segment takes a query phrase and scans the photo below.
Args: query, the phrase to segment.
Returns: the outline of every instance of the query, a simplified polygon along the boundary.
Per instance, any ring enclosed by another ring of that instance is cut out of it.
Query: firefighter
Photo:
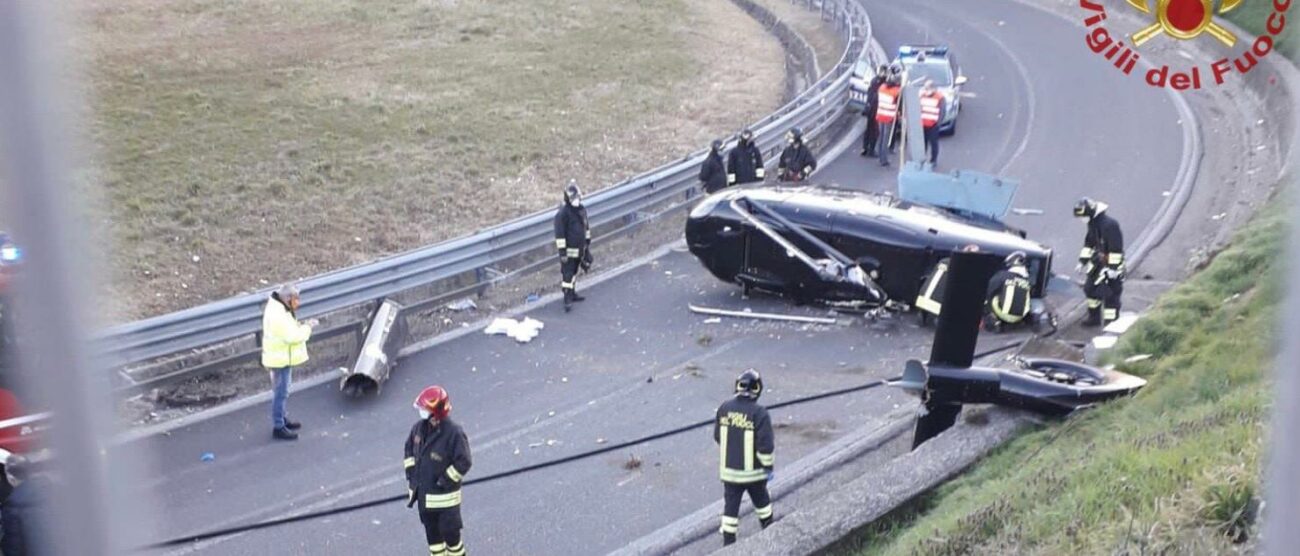
[[[413,404],[421,418],[412,428],[405,445],[403,465],[408,486],[408,508],[416,505],[431,556],[463,556],[466,552],[461,536],[462,523],[460,508],[462,499],[461,484],[472,463],[468,440],[460,426],[448,417],[452,407],[447,390],[435,385],[422,390]]]
[[[713,193],[727,186],[727,173],[721,155],[722,142],[714,139],[709,152],[701,166],[699,174],[699,179],[706,193]]]
[[[922,279],[922,285],[914,305],[918,309],[921,319],[921,325],[926,325],[931,317],[937,319],[941,312],[944,292],[946,287],[947,275],[950,264],[950,258],[945,257],[938,261],[933,269]],[[979,252],[979,245],[969,244],[960,249],[965,252]]]
[[[753,133],[750,129],[746,129],[741,132],[736,146],[728,153],[727,180],[728,186],[761,181],[765,179],[765,172],[762,154],[758,147],[753,143]]]
[[[882,166],[889,166],[888,156],[891,151],[894,126],[899,113],[901,92],[901,67],[896,63],[889,66],[889,73],[884,84],[880,86],[877,92],[878,102],[875,118],[878,127],[877,150],[879,161]]]
[[[735,380],[735,396],[718,407],[713,433],[715,442],[719,445],[720,476],[724,486],[724,506],[720,529],[725,546],[734,543],[739,526],[739,511],[742,495],[748,492],[761,526],[765,528],[773,522],[773,507],[767,485],[772,476],[774,463],[774,433],[767,410],[757,402],[763,388],[761,377],[756,370],[748,369]]]
[[[864,108],[861,114],[868,119],[864,132],[861,156],[868,156],[875,152],[877,138],[880,134],[874,118],[877,110],[879,89],[885,81],[888,70],[887,65],[881,64],[868,84]]]
[[[787,132],[786,137],[787,146],[782,153],[779,160],[778,177],[781,181],[797,182],[806,180],[817,167],[817,162],[813,154],[803,141],[803,134],[800,128],[796,127]]]
[[[1125,270],[1123,236],[1119,223],[1106,213],[1107,205],[1086,197],[1079,200],[1074,207],[1074,215],[1087,222],[1087,230],[1076,271],[1084,273],[1086,278],[1083,288],[1087,300],[1088,316],[1084,323],[1085,326],[1103,326],[1117,319],[1119,315]]]
[[[583,301],[586,299],[576,293],[576,278],[579,268],[585,272],[589,271],[593,261],[590,249],[591,234],[586,209],[582,202],[582,193],[576,182],[571,180],[564,190],[564,202],[558,209],[554,220],[555,242],[560,259],[562,279],[561,283],[565,312],[570,312],[573,303]]]
[[[1031,286],[1026,265],[1027,255],[1022,251],[1016,251],[1004,258],[1004,268],[993,276],[989,283],[984,321],[985,329],[993,331],[1000,331],[1008,326],[1020,324],[1029,315],[1030,307]]]
[[[925,146],[929,154],[930,164],[936,164],[939,151],[939,124],[943,119],[945,109],[943,99],[943,94],[936,89],[932,80],[926,80],[919,94],[921,118]]]

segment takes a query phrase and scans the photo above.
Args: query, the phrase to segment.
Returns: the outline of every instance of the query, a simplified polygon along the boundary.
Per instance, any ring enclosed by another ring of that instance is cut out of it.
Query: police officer
[[[989,284],[984,322],[985,328],[994,331],[1001,331],[1004,327],[1021,323],[1029,315],[1031,288],[1028,270],[1026,266],[1027,255],[1022,251],[1016,251],[1004,258],[1004,268],[993,276]]]
[[[739,511],[742,495],[748,492],[761,526],[765,529],[773,520],[773,507],[767,484],[773,474],[774,458],[774,433],[767,410],[756,402],[764,388],[758,371],[749,368],[736,379],[734,397],[723,403],[717,410],[713,434],[720,451],[720,474],[724,487],[724,506],[720,529],[725,545],[734,544],[739,526]]]
[[[942,93],[935,88],[932,80],[926,80],[920,92],[919,100],[924,140],[931,164],[936,164],[939,151],[939,123],[943,120],[945,110]]]
[[[779,160],[778,177],[781,181],[788,181],[797,182],[806,180],[817,167],[817,162],[812,152],[804,143],[802,129],[795,127],[786,133],[787,146],[783,151]]]
[[[868,156],[875,153],[876,143],[879,133],[879,129],[875,121],[875,117],[878,105],[878,93],[887,76],[888,66],[881,64],[868,84],[864,108],[861,114],[868,119],[865,131],[864,130],[861,156]]]
[[[699,179],[706,193],[713,193],[727,186],[727,174],[720,151],[722,144],[720,140],[713,140],[709,153],[701,166],[699,174]]]
[[[1120,311],[1125,268],[1123,234],[1117,221],[1105,213],[1108,205],[1086,197],[1079,199],[1074,208],[1074,216],[1086,220],[1087,230],[1076,270],[1085,273],[1086,279],[1083,288],[1087,300],[1088,316],[1084,323],[1085,326],[1103,326],[1117,319]]]
[[[901,93],[901,67],[895,63],[890,65],[886,81],[877,91],[878,102],[875,119],[878,127],[877,152],[880,164],[884,166],[889,166],[888,155],[891,149],[893,136],[894,126],[899,113]]]
[[[460,511],[462,481],[472,464],[468,440],[460,426],[449,418],[451,404],[448,393],[441,386],[426,387],[415,400],[414,405],[421,418],[412,428],[405,445],[405,457],[403,463],[408,486],[408,508],[417,505],[420,520],[424,527],[426,539],[431,556],[463,556],[466,552],[461,537],[462,521]]]
[[[762,154],[753,141],[753,133],[750,129],[746,129],[741,132],[737,145],[728,153],[727,176],[727,185],[734,185],[762,181],[765,177],[765,172]]]
[[[563,294],[565,312],[569,312],[574,302],[584,302],[585,298],[576,294],[576,277],[578,270],[589,271],[593,259],[590,250],[591,231],[589,227],[586,209],[582,202],[582,193],[575,181],[570,181],[564,192],[564,202],[558,209],[554,219],[555,241],[561,263],[562,282],[561,287]]]

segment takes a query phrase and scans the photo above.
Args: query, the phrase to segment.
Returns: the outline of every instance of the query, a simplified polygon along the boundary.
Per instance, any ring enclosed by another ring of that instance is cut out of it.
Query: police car
[[[852,110],[860,110],[866,105],[867,92],[870,81],[876,75],[876,70],[867,59],[863,58],[858,60],[853,69],[852,75],[850,79],[849,106]]]
[[[945,112],[943,120],[939,122],[940,134],[955,134],[957,119],[961,106],[961,87],[968,79],[962,74],[956,61],[946,45],[901,45],[898,50],[898,56],[894,61],[902,67],[907,80],[918,86],[928,80],[932,80],[935,86],[944,96]]]

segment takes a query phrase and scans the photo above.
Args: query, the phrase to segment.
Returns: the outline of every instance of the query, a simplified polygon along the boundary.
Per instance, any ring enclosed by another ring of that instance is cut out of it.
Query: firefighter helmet
[[[582,202],[582,192],[576,181],[577,180],[570,180],[564,191],[564,198],[565,202],[574,206],[579,206]]]
[[[748,369],[742,373],[736,380],[735,385],[735,390],[737,394],[757,400],[763,391],[763,384],[760,374],[755,369]]]
[[[440,386],[434,385],[426,388],[420,392],[413,405],[422,415],[426,412],[431,416],[440,420],[446,419],[452,408],[449,396],[446,390]]]
[[[1097,202],[1087,197],[1082,197],[1075,205],[1073,211],[1075,216],[1081,218],[1091,218],[1097,214]]]
[[[790,133],[796,143],[802,143],[803,139],[803,130],[799,127],[795,127],[791,129]]]
[[[751,129],[745,127],[740,134],[740,138],[741,142],[746,143],[752,142],[753,138],[753,133]]]
[[[1010,268],[1018,266],[1023,266],[1026,264],[1027,256],[1024,251],[1014,251],[1005,257],[1004,262],[1005,267]]]
[[[711,144],[711,150],[714,152],[720,152],[722,148],[722,141],[714,139]]]

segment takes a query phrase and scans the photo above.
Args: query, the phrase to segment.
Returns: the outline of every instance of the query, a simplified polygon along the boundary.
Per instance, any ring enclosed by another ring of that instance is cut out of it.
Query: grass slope
[[[848,539],[835,552],[847,554],[1087,553],[1220,553],[1244,548],[1228,538],[1254,532],[1246,523],[1259,482],[1261,443],[1270,403],[1267,374],[1273,357],[1274,329],[1281,292],[1278,259],[1286,228],[1283,210],[1275,207],[1258,216],[1203,270],[1165,295],[1122,341],[1116,354],[1122,368],[1150,380],[1149,386],[1134,397],[1084,413],[1012,441],[957,480]],[[1123,359],[1139,354],[1153,354],[1153,358],[1125,365]]]

